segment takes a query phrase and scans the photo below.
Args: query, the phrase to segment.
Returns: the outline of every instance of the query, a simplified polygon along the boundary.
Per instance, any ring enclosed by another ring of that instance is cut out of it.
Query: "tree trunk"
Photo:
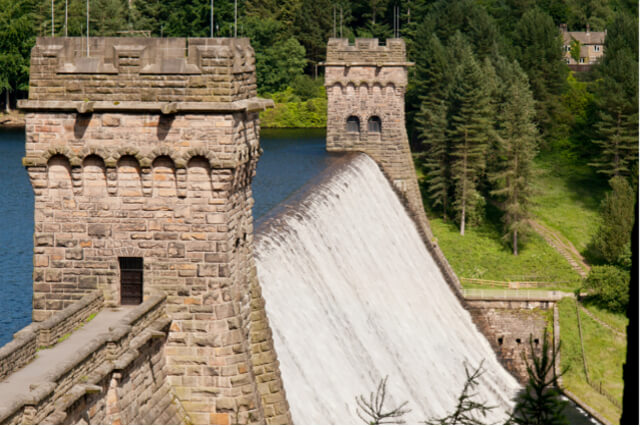
[[[6,99],[5,112],[8,114],[10,114],[11,110],[10,105],[10,93],[9,89],[6,89],[5,91],[6,95]]]
[[[461,236],[464,236],[465,229],[466,205],[466,193],[467,175],[466,177],[467,171],[467,130],[465,130],[464,144],[463,165],[463,180],[462,185],[463,183],[462,194],[462,208],[461,217],[460,232]]]
[[[513,254],[517,256],[518,254],[518,247],[517,234],[517,230],[514,230],[513,235]]]

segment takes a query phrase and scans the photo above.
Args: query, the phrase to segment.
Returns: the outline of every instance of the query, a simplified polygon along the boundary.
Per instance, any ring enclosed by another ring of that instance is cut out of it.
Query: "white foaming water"
[[[516,381],[499,363],[489,344],[451,291],[405,210],[376,164],[367,155],[358,155],[331,177],[320,184],[297,206],[274,219],[256,237],[255,258],[283,380],[294,424],[342,424],[363,423],[356,415],[355,395],[369,395],[388,374],[388,409],[407,400],[412,411],[403,418],[411,424],[446,415],[454,408],[466,378],[464,363],[476,368],[484,359],[485,372],[480,379],[476,399],[498,407],[487,416],[487,422],[503,422],[519,387]]]

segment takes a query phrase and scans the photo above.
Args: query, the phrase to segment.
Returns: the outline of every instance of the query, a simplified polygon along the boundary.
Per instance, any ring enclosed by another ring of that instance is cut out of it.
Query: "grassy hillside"
[[[563,377],[563,385],[610,421],[618,424],[622,411],[587,383],[582,358],[582,354],[579,336],[575,301],[571,299],[563,299],[559,304],[560,335],[561,341],[561,364],[563,369],[569,369]],[[584,342],[584,347],[590,378],[596,384],[602,383],[602,388],[621,402],[623,389],[622,368],[626,355],[626,340],[616,335],[581,312],[580,317]],[[624,315],[618,315],[618,322],[625,323]]]

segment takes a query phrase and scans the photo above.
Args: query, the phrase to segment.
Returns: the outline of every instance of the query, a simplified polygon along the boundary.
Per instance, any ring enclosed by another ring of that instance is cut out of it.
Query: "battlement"
[[[381,44],[377,38],[357,38],[353,44],[347,39],[331,38],[328,42],[325,66],[346,65],[411,65],[406,60],[406,50],[404,40],[400,38],[387,39],[385,44]]]
[[[118,103],[127,102],[220,102],[226,103],[253,98],[257,95],[254,52],[248,38],[90,38],[88,49],[86,39],[75,37],[61,38],[39,37],[32,51],[31,60],[29,99],[22,107],[29,108],[29,101],[80,101],[89,102],[110,101]]]

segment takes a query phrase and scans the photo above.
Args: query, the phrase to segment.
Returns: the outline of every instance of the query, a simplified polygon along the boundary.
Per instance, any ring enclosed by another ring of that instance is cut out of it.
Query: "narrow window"
[[[585,63],[585,58],[583,57],[581,57],[579,61],[580,65],[581,64]]]
[[[380,118],[376,116],[371,116],[373,117],[369,118],[368,125],[368,131],[374,133],[380,133],[381,131],[381,122]]]
[[[499,337],[498,339],[498,343],[501,347],[503,344],[503,337]]]
[[[354,116],[350,116],[347,120],[347,124],[346,128],[347,132],[360,132],[360,123],[358,117]]]
[[[142,303],[143,289],[143,258],[127,257],[121,257],[119,260],[121,280],[121,286],[120,290],[121,300],[121,305],[136,305]]]
[[[600,46],[599,45],[595,45],[594,47],[594,51],[597,52],[601,51],[600,50]]]

